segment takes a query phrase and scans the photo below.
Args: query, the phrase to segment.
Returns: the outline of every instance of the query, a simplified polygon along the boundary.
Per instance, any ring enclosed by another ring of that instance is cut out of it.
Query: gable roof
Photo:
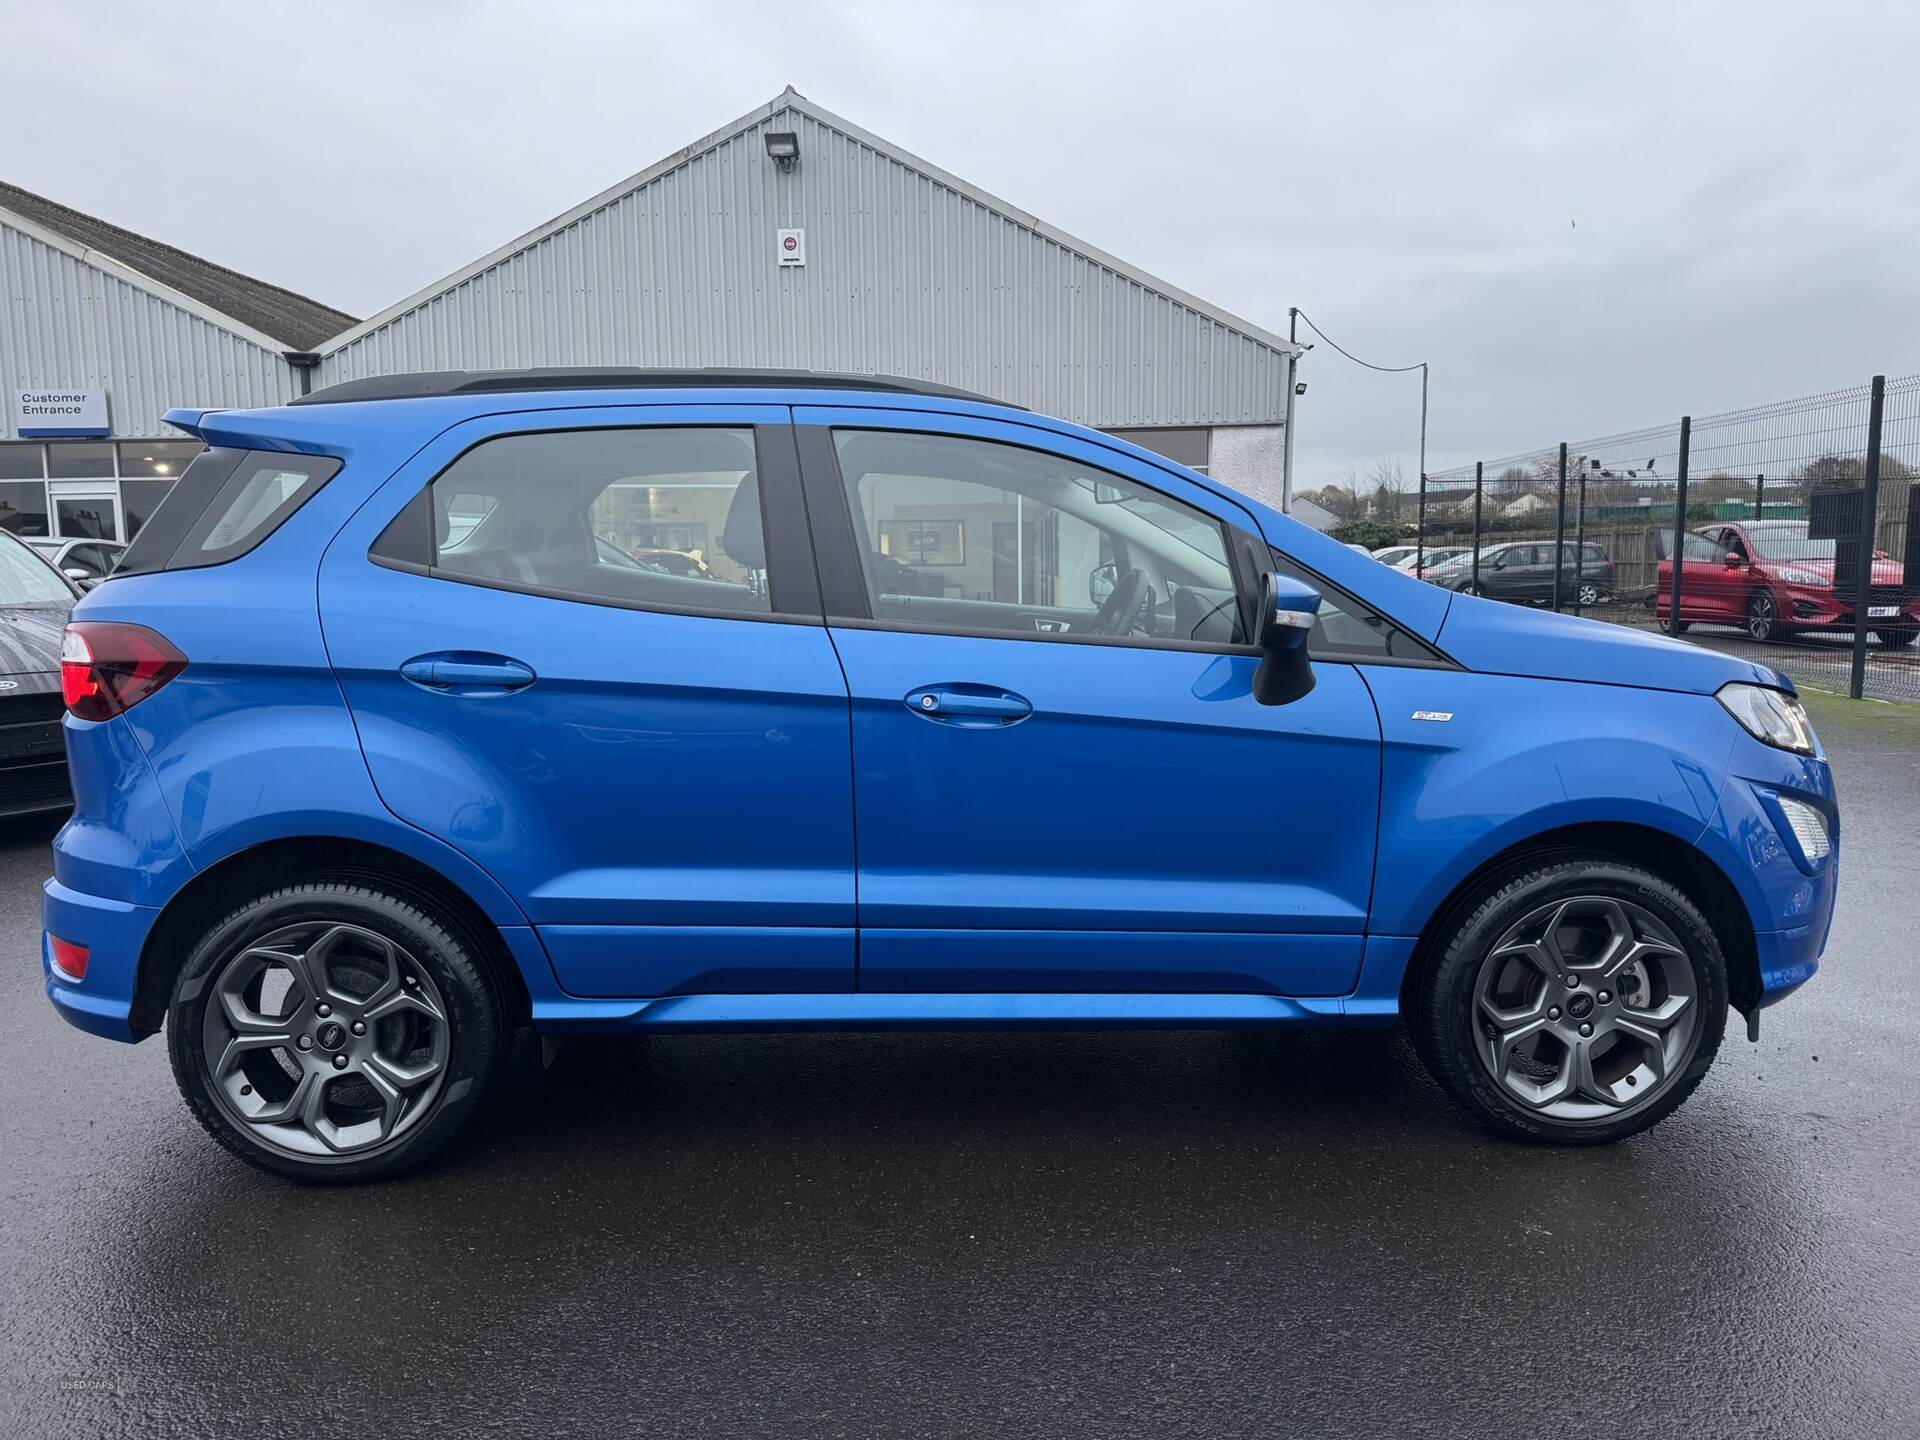
[[[352,316],[284,288],[234,271],[0,180],[0,208],[78,247],[104,256],[276,342],[282,350],[311,351],[355,322]]]
[[[779,116],[797,114],[883,155],[1000,219],[1008,221],[1184,309],[1270,349],[1284,353],[1301,354],[1305,347],[1230,313],[1050,225],[1036,217],[819,106],[788,86],[781,94],[714,131],[401,300],[332,338],[323,349],[331,355],[467,282],[536,247],[584,219],[632,195],[705,154],[758,129]]]

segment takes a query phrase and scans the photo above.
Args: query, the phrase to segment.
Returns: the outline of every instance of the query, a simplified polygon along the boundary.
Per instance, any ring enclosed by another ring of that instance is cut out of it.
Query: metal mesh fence
[[[1871,697],[1920,703],[1920,699],[1920,375],[1536,451],[1427,475],[1421,488],[1419,543],[1437,557],[1422,569],[1423,579],[1467,592],[1673,633],[1784,670],[1800,684]]]

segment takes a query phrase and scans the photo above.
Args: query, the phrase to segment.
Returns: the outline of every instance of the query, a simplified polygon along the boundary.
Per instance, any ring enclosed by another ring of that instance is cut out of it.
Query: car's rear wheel
[[[1591,582],[1581,582],[1577,587],[1577,593],[1578,603],[1583,606],[1593,606],[1601,604],[1607,596],[1601,587]]]
[[[1755,641],[1768,642],[1780,639],[1782,634],[1777,603],[1769,590],[1755,590],[1749,601],[1746,610],[1746,627],[1749,637]]]
[[[310,883],[275,891],[239,909],[203,936],[180,971],[169,1016],[169,1049],[177,1082],[197,1118],[224,1147],[262,1170],[309,1183],[344,1183],[392,1176],[419,1164],[454,1135],[476,1107],[506,1047],[502,1009],[487,970],[447,924],[414,904],[355,883]]]
[[[1418,984],[1409,1020],[1418,1050],[1436,1079],[1483,1122],[1503,1133],[1532,1141],[1572,1145],[1603,1143],[1646,1130],[1679,1107],[1707,1072],[1724,1032],[1728,993],[1723,949],[1696,905],[1667,881],[1628,863],[1604,855],[1560,854],[1507,870],[1453,907]]]
[[[1920,635],[1920,631],[1912,630],[1887,630],[1881,629],[1873,632],[1882,647],[1894,648],[1911,646]]]

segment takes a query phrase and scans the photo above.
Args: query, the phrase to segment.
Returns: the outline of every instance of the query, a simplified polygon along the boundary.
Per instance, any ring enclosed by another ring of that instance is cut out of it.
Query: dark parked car
[[[1477,583],[1470,560],[1456,560],[1443,571],[1426,577],[1448,588],[1510,602],[1548,606],[1554,600],[1554,542],[1521,541],[1489,545],[1481,553]],[[1601,544],[1567,542],[1560,546],[1560,592],[1563,601],[1589,607],[1613,598],[1616,568]]]
[[[65,712],[60,675],[62,633],[79,590],[34,550],[8,533],[0,532],[0,816],[13,816],[63,808],[71,803],[61,722]]]
[[[64,575],[86,588],[107,577],[126,547],[117,542],[103,540],[59,538],[34,538],[25,542]]]

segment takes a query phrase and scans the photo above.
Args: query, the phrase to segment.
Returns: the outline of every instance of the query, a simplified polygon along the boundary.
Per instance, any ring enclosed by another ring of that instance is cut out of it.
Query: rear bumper
[[[142,1038],[133,1031],[130,1018],[139,961],[146,938],[159,914],[158,909],[86,894],[49,879],[44,885],[42,955],[47,996],[63,1019],[83,1031],[130,1043]],[[51,935],[86,947],[89,953],[86,975],[76,984],[55,970],[52,962]]]

